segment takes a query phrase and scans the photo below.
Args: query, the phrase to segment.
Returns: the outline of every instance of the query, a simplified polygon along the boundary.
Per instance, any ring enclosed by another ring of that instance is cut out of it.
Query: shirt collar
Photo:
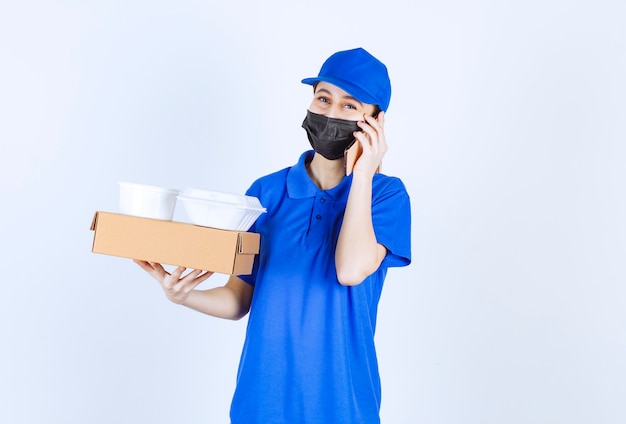
[[[312,160],[314,153],[313,149],[305,152],[301,155],[297,164],[291,167],[288,172],[287,179],[287,190],[289,198],[296,199],[311,197],[315,197],[321,191],[310,178],[306,169],[306,164]],[[339,198],[345,195],[346,197],[350,186],[351,176],[344,178],[339,185],[329,190],[323,191],[335,198]]]

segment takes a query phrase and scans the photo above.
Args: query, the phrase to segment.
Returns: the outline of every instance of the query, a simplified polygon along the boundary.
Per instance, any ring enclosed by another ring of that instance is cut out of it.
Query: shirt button
[[[327,200],[325,199],[327,198],[323,197],[321,199],[320,197],[320,202],[323,203]]]
[[[316,214],[316,219],[319,220],[321,220],[322,216],[318,214],[317,216]]]

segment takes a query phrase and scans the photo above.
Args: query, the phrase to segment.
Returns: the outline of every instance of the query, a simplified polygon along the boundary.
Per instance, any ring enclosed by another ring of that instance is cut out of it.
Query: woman
[[[401,180],[377,172],[387,148],[384,130],[385,113],[389,105],[391,88],[386,66],[362,48],[336,52],[325,61],[317,77],[304,79],[303,83],[313,85],[314,95],[303,124],[313,150],[303,153],[296,165],[261,178],[253,183],[246,194],[258,197],[267,211],[250,230],[261,234],[261,247],[251,275],[232,276],[224,286],[202,291],[195,288],[212,273],[194,270],[184,276],[185,269],[180,267],[169,274],[160,264],[135,261],[160,283],[171,301],[216,317],[238,319],[250,313],[231,411],[231,424],[278,423],[378,423],[381,391],[374,341],[377,307],[388,267],[410,264],[410,208],[409,197]],[[359,143],[363,150],[350,175],[346,176],[344,152],[353,142]]]

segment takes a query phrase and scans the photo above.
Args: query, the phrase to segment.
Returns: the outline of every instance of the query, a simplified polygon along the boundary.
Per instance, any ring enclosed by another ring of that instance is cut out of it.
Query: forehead
[[[336,96],[340,97],[344,97],[355,98],[347,92],[335,85],[322,81],[321,81],[315,85],[315,93],[321,90],[326,91]]]

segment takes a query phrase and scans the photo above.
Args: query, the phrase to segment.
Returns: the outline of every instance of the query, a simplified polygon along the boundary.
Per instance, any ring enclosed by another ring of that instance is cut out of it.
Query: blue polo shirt
[[[261,178],[252,184],[247,194],[258,197],[267,210],[250,230],[261,234],[261,246],[251,275],[239,277],[254,287],[246,337],[238,372],[237,385],[231,407],[231,424],[286,424],[379,423],[381,391],[374,339],[378,303],[388,267],[409,265],[410,261],[410,208],[409,197],[401,180],[378,173],[373,180],[372,217],[377,241],[387,247],[388,252],[379,269],[357,286],[343,287],[337,280],[334,259],[335,248],[352,180],[351,176],[345,177],[336,188],[321,191],[308,176],[304,164],[313,158],[313,151],[303,153],[296,165]]]

